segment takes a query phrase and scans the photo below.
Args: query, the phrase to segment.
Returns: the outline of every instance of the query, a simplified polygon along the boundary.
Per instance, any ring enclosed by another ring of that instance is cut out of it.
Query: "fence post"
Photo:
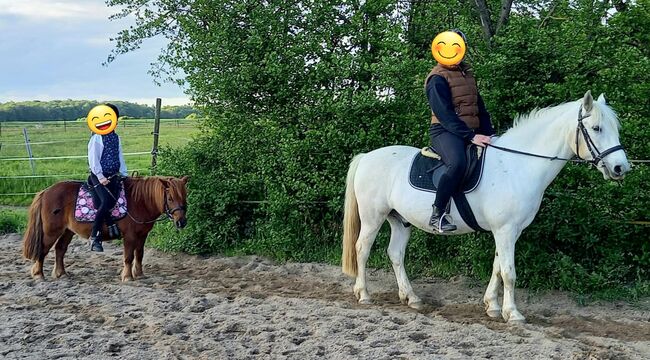
[[[156,98],[156,102],[154,122],[153,141],[152,155],[152,159],[151,174],[156,176],[157,156],[158,148],[159,130],[160,124],[161,102],[161,98]]]
[[[25,142],[26,147],[30,162],[32,173],[32,175],[35,175],[34,163],[32,158],[33,158],[30,142],[27,131],[27,130],[24,126],[23,131]]]

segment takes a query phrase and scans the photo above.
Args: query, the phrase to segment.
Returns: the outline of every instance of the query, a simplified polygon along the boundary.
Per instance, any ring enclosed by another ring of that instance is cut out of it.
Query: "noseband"
[[[620,150],[624,150],[623,146],[619,144],[604,151],[600,152],[589,135],[587,130],[583,123],[584,119],[589,117],[590,115],[582,116],[582,105],[579,110],[578,117],[578,124],[576,130],[576,154],[579,159],[584,160],[584,162],[588,162],[596,166],[602,161],[604,157],[616,151]],[[592,156],[592,160],[587,160],[582,158],[579,153],[579,133],[582,133],[584,139],[588,149]]]

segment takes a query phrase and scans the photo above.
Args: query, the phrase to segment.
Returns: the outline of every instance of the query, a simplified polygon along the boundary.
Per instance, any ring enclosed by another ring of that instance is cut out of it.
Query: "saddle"
[[[94,189],[84,182],[81,185],[77,194],[75,210],[75,219],[80,222],[94,222],[97,210],[95,204],[99,204],[99,200]],[[127,212],[127,202],[123,184],[121,184],[120,189],[119,196],[115,205],[111,211],[111,216],[114,221],[120,220],[126,216]]]
[[[483,148],[471,144],[466,150],[467,167],[459,188],[461,190],[452,195],[453,200],[457,207],[461,216],[466,223],[476,231],[486,231],[481,228],[476,221],[470,206],[466,199],[465,194],[472,192],[477,187],[480,182],[483,172],[485,156],[483,156]],[[435,193],[441,177],[445,172],[445,165],[441,158],[433,149],[426,147],[414,156],[411,165],[409,173],[409,182],[412,187],[418,190]]]

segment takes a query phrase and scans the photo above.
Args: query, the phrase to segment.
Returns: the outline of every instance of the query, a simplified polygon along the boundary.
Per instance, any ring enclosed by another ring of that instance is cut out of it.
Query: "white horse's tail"
[[[357,168],[364,154],[359,154],[355,156],[350,164],[346,180],[346,187],[344,209],[344,226],[342,250],[342,269],[343,273],[353,277],[357,277],[357,265],[356,242],[359,236],[360,230],[360,220],[357,200],[354,188],[354,181]]]

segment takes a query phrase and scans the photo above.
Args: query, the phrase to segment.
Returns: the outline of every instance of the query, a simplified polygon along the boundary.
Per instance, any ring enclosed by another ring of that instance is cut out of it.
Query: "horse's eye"
[[[594,126],[593,125],[592,129],[597,132],[600,132],[601,130],[600,126],[596,126],[598,125]]]

